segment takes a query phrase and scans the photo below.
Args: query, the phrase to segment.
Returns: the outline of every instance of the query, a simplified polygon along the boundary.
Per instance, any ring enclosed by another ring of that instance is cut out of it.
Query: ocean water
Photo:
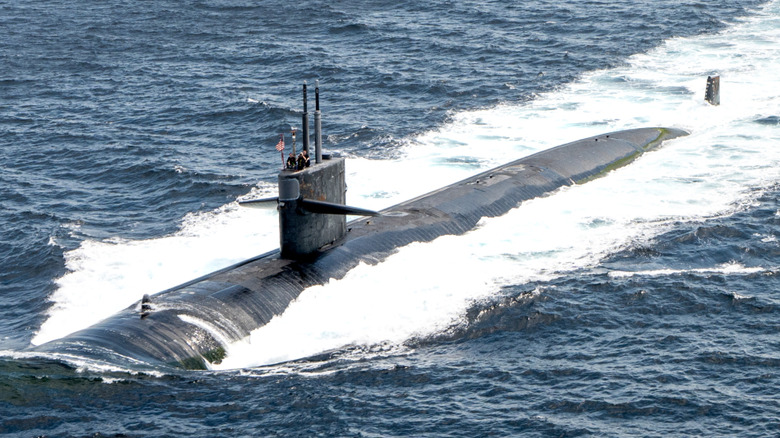
[[[780,431],[780,242],[780,4],[775,1],[649,2],[608,1],[450,2],[323,2],[151,1],[134,3],[41,1],[0,3],[0,310],[0,436],[45,436],[777,436]],[[84,328],[150,294],[274,248],[278,243],[276,213],[238,208],[237,198],[273,195],[280,158],[274,147],[279,135],[300,124],[300,85],[320,80],[325,148],[347,157],[348,204],[380,209],[537,151],[598,133],[645,126],[672,126],[691,133],[600,179],[527,202],[502,217],[486,219],[469,234],[409,245],[379,265],[357,267],[341,280],[307,290],[285,312],[245,340],[227,346],[228,358],[208,371],[188,371],[140,363],[133,367],[71,356],[34,354],[29,348]],[[707,75],[721,75],[721,106],[710,106],[703,100]]]

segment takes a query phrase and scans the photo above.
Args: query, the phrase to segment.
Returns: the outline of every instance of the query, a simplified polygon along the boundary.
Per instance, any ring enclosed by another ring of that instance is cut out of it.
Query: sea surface
[[[313,437],[556,437],[779,436],[780,427],[780,2],[755,0],[387,1],[163,1],[9,0],[0,3],[0,433],[9,437]],[[227,348],[227,358],[207,371],[188,371],[142,362],[133,367],[74,356],[34,353],[30,348],[88,326],[156,292],[277,247],[276,213],[238,208],[238,198],[273,195],[281,160],[274,144],[300,122],[302,82],[308,81],[311,109],[316,80],[320,86],[325,150],[347,157],[348,204],[381,209],[531,153],[588,136],[637,127],[670,126],[691,132],[605,177],[524,203],[501,218],[484,219],[473,232],[409,245],[377,266],[358,266],[344,278],[306,291],[280,317]],[[703,101],[707,77],[721,77],[721,106]]]

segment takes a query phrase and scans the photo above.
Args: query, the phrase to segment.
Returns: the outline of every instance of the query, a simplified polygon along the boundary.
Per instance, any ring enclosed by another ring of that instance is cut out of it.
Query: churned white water
[[[463,236],[444,236],[428,243],[412,243],[376,266],[359,265],[344,278],[305,290],[286,311],[246,339],[228,346],[228,356],[216,369],[240,368],[285,361],[352,344],[400,343],[412,337],[440,332],[462,322],[465,311],[476,301],[501,293],[502,286],[549,278],[595,264],[608,255],[633,243],[647,241],[680,221],[695,221],[732,212],[749,205],[756,190],[780,180],[780,131],[777,124],[756,122],[780,116],[780,80],[776,76],[780,57],[780,23],[776,17],[779,4],[771,3],[766,14],[759,13],[722,33],[670,40],[651,52],[630,57],[623,67],[588,73],[575,82],[523,105],[509,105],[457,114],[451,123],[409,138],[402,158],[395,160],[348,159],[347,164],[348,204],[377,210],[523,156],[583,137],[629,128],[663,126],[685,129],[692,135],[669,142],[630,165],[584,185],[564,188],[549,196],[527,202],[502,217],[481,220],[479,227]],[[59,279],[50,313],[33,342],[39,344],[88,326],[139,300],[146,293],[154,293],[276,247],[278,241],[276,212],[245,209],[229,204],[218,211],[189,215],[178,234],[145,241],[87,241],[66,256],[69,273]],[[707,75],[721,75],[721,106],[713,107],[703,101]],[[423,180],[408,175],[427,175]]]

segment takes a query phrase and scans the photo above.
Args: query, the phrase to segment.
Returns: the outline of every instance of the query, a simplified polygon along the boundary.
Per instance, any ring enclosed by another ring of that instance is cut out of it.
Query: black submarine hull
[[[141,302],[137,303],[90,327],[33,348],[37,352],[67,354],[114,362],[165,364],[192,369],[207,369],[209,363],[219,363],[226,355],[226,344],[243,339],[284,311],[306,288],[342,278],[359,263],[377,264],[408,243],[431,241],[443,235],[459,235],[472,230],[483,217],[501,216],[525,201],[545,195],[561,187],[586,182],[624,165],[666,140],[686,135],[685,131],[668,128],[642,128],[615,132],[572,142],[525,157],[383,210],[380,216],[356,219],[348,223],[346,237],[319,249],[307,260],[290,260],[282,258],[278,249],[153,295],[150,311],[141,316]]]

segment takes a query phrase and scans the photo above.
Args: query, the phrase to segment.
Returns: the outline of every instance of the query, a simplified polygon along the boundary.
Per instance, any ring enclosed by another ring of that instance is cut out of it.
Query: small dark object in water
[[[719,76],[712,77],[708,76],[707,81],[707,86],[705,96],[706,101],[713,105],[720,105],[720,93]]]

